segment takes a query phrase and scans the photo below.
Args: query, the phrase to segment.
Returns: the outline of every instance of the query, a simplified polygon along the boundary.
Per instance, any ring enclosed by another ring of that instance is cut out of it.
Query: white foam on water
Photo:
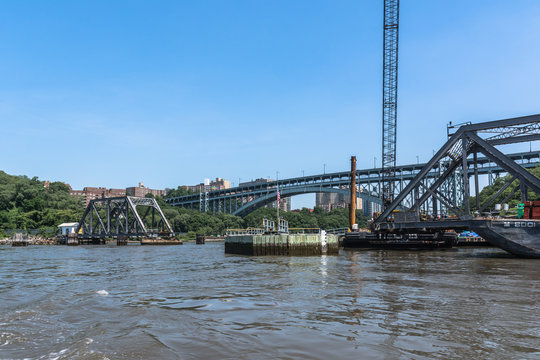
[[[1,332],[0,335],[0,339],[1,341],[5,341],[4,343],[0,343],[0,347],[1,347],[19,342],[23,339],[18,335],[14,333],[8,332]]]
[[[58,352],[53,352],[49,354],[49,359],[52,360],[57,360],[64,354],[68,351],[67,347],[66,349],[63,349]]]
[[[109,293],[105,290],[101,289],[103,290],[100,290],[96,291],[96,295],[97,294],[104,296],[109,295]]]

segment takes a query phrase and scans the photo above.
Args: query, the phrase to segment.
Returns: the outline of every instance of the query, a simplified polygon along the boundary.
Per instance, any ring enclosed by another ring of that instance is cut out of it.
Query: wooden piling
[[[203,234],[197,234],[196,237],[196,244],[205,244],[205,235]]]

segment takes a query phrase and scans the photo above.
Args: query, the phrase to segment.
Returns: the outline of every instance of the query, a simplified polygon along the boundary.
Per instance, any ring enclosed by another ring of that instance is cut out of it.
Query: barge
[[[519,257],[534,258],[540,258],[540,219],[483,218],[478,219],[464,220],[417,221],[407,222],[385,222],[376,224],[372,232],[366,232],[364,236],[357,232],[346,233],[343,243],[345,247],[371,247],[367,245],[376,244],[382,247],[377,241],[384,241],[391,245],[394,239],[398,237],[409,239],[409,248],[414,248],[414,242],[410,242],[411,237],[420,234],[446,234],[446,230],[463,231],[474,231],[489,243]],[[434,236],[431,246],[435,248],[437,244]]]
[[[354,232],[346,233],[343,239],[343,247],[348,248],[377,249],[397,249],[401,250],[416,249],[452,248],[456,243],[458,235],[454,232],[428,233],[421,233],[387,234],[383,235],[370,232],[364,231],[362,232]]]
[[[540,220],[532,219],[500,219],[495,220],[473,220],[472,230],[474,231],[491,244],[500,248],[508,252],[521,257],[536,258],[540,258]]]

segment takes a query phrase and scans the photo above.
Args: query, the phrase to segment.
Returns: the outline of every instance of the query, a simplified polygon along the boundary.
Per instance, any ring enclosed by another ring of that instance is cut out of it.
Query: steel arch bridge
[[[279,184],[280,196],[284,198],[302,194],[317,193],[328,193],[349,194],[350,171],[321,174],[273,181],[256,183],[225,189],[199,193],[177,197],[171,197],[164,199],[168,204],[208,212],[216,213],[220,212],[240,216],[244,216],[261,207],[276,201],[277,195],[276,188]],[[361,199],[365,216],[372,212],[375,204],[381,204],[380,194],[381,190],[382,172],[381,168],[357,170],[357,197]],[[396,191],[402,191],[413,178],[418,174],[425,164],[414,164],[398,166],[393,179]],[[478,174],[487,176],[488,184],[492,184],[496,178],[507,172],[487,157],[478,157],[477,162]],[[533,168],[540,163],[540,151],[533,151],[508,155],[511,159],[525,168]],[[448,198],[457,200],[462,198],[463,193],[459,173],[454,182],[442,190]],[[426,185],[430,185],[439,175],[446,165],[442,163],[433,168],[425,177]],[[468,176],[474,176],[474,160],[468,159]]]
[[[313,193],[336,193],[348,196],[350,192],[348,188],[342,188],[322,187],[318,186],[312,187],[307,186],[305,187],[293,187],[282,189],[280,187],[280,197],[291,197],[297,195]],[[277,201],[277,191],[273,189],[271,192],[256,198],[253,200],[242,205],[242,206],[232,213],[233,215],[244,216],[259,208]],[[357,192],[357,198],[361,199],[365,202],[369,202],[378,204],[382,204],[381,200],[375,196],[371,195],[366,191]]]

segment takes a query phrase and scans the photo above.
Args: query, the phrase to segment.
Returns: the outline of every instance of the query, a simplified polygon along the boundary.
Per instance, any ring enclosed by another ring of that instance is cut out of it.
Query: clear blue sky
[[[359,167],[371,167],[375,156],[380,163],[381,141],[382,13],[383,1],[294,1],[93,1],[11,1],[0,2],[0,117],[2,124],[2,159],[0,169],[10,173],[68,182],[75,188],[87,186],[127,187],[142,181],[153,189],[198,183],[207,178],[223,177],[234,182],[277,175],[281,178],[317,173],[346,170],[351,154],[358,157]],[[449,1],[401,1],[398,118],[398,164],[426,161],[444,141],[447,122],[485,121],[540,112],[540,0],[503,0]]]

